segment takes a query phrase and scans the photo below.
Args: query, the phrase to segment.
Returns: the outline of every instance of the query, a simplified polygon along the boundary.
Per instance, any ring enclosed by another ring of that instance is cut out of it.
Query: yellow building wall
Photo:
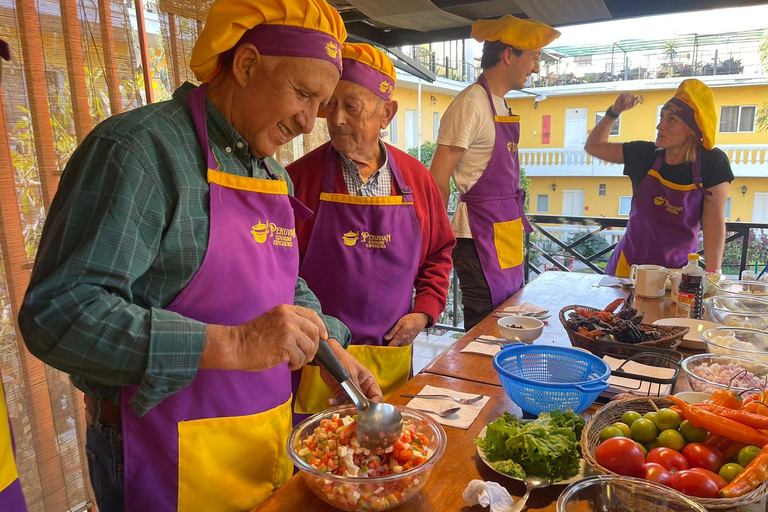
[[[422,90],[421,113],[421,139],[422,143],[429,141],[436,141],[438,135],[434,132],[433,125],[433,113],[438,112],[441,119],[443,114],[452,100],[454,96],[444,94],[429,92]],[[418,113],[418,91],[415,89],[397,88],[395,90],[394,99],[398,102],[397,125],[397,142],[392,144],[405,152],[406,149],[406,110],[412,110]],[[391,136],[384,139],[391,144]],[[434,98],[434,105],[431,98]]]
[[[515,113],[521,115],[521,149],[530,148],[560,148],[564,147],[565,125],[565,111],[569,108],[588,108],[587,121],[588,132],[595,126],[595,112],[604,112],[614,101],[618,95],[614,92],[588,95],[554,96],[540,102],[534,109],[534,97],[506,100]],[[644,102],[621,115],[620,135],[610,137],[610,142],[626,142],[636,140],[654,140],[659,105],[663,105],[674,93],[673,89],[660,91],[636,91],[637,94],[643,94]],[[721,87],[713,89],[716,110],[719,118],[720,108],[724,106],[754,106],[758,107],[768,99],[768,86],[741,86],[739,87]],[[757,132],[717,133],[716,144],[768,144],[768,131]],[[542,144],[542,124],[544,115],[551,115],[551,138],[549,144]]]

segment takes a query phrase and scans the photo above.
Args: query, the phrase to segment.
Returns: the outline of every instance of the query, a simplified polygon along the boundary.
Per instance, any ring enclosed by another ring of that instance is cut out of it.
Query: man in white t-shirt
[[[450,193],[451,176],[461,196],[452,224],[458,243],[453,252],[454,267],[460,281],[465,328],[470,329],[522,286],[522,232],[529,228],[523,212],[524,193],[519,190],[519,163],[517,155],[517,144],[519,140],[519,120],[507,106],[503,98],[510,90],[523,88],[531,73],[538,73],[542,49],[561,34],[547,25],[534,20],[524,20],[508,15],[496,20],[480,20],[473,24],[472,37],[484,43],[481,65],[483,72],[478,82],[460,92],[443,115],[434,156],[430,168],[447,206]]]

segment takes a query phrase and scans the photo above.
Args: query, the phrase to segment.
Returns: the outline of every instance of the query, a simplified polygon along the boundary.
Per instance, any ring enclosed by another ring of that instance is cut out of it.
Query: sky
[[[559,28],[562,34],[551,46],[577,46],[600,43],[609,43],[625,39],[665,39],[673,36],[697,33],[702,34],[743,31],[761,28],[768,28],[768,5],[750,7],[722,9],[675,14],[607,21]],[[477,56],[482,44],[478,43]]]

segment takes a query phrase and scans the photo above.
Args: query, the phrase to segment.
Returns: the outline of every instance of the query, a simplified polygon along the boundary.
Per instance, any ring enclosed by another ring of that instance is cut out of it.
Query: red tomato
[[[657,463],[664,467],[668,471],[678,471],[690,469],[689,463],[683,455],[676,451],[666,447],[658,447],[651,450],[646,457],[646,462],[651,463]]]
[[[639,476],[646,480],[669,486],[671,475],[664,467],[657,463],[645,463],[643,466]]]
[[[701,468],[691,468],[690,471],[698,472],[707,476],[711,478],[716,483],[719,490],[726,486],[727,482],[720,475],[708,470]]]
[[[670,486],[676,490],[690,496],[705,498],[719,498],[719,490],[717,482],[705,473],[694,470],[685,470],[676,472],[671,475]]]
[[[724,456],[720,450],[711,446],[701,443],[689,443],[683,450],[683,454],[691,468],[702,468],[717,473],[725,462]]]
[[[595,458],[598,463],[605,468],[618,474],[628,476],[636,476],[640,474],[644,462],[644,456],[642,451],[635,441],[622,437],[617,437],[608,439],[598,446],[595,452]]]

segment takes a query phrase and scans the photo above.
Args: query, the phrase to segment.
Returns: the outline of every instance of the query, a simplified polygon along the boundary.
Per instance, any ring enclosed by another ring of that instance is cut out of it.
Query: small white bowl
[[[515,342],[531,343],[542,335],[544,323],[540,320],[526,316],[508,316],[499,318],[497,324],[501,336],[510,341]],[[522,328],[513,328],[512,325],[522,326]]]
[[[694,405],[703,403],[711,397],[710,393],[699,392],[693,391],[685,391],[674,394],[674,396],[683,400],[689,404]]]

